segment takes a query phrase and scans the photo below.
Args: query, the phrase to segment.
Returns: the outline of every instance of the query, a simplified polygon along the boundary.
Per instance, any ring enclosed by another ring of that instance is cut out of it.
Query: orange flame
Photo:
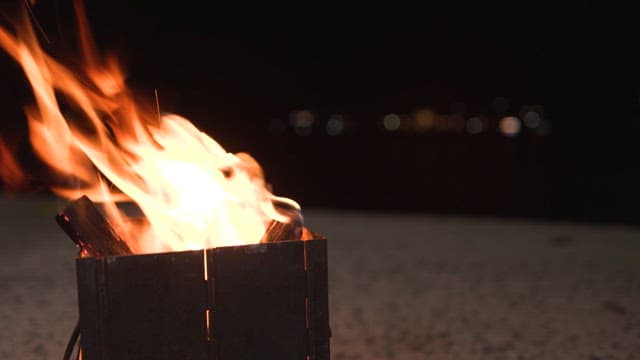
[[[24,173],[15,159],[12,155],[8,145],[0,137],[0,165],[0,178],[6,179],[5,184],[7,188],[14,191],[19,189],[27,180],[27,176]]]
[[[230,245],[258,243],[272,219],[288,223],[289,218],[277,211],[272,203],[279,202],[299,210],[299,206],[292,200],[274,196],[267,190],[261,168],[249,154],[229,154],[214,140],[199,130],[185,118],[172,114],[160,116],[153,107],[141,105],[127,88],[124,74],[114,57],[100,57],[94,48],[82,2],[75,1],[83,61],[81,71],[72,70],[51,57],[42,50],[27,16],[21,16],[14,34],[0,27],[0,46],[20,64],[33,90],[36,103],[25,108],[29,126],[30,140],[36,153],[55,173],[76,179],[77,187],[52,187],[55,194],[72,199],[85,194],[95,201],[102,203],[110,221],[136,253],[185,250]],[[22,173],[10,157],[1,141],[2,177],[16,181]],[[134,201],[146,216],[146,222],[131,221],[115,203],[124,201]],[[103,178],[107,179],[115,188],[106,184]],[[61,101],[65,106],[65,112],[61,108]]]

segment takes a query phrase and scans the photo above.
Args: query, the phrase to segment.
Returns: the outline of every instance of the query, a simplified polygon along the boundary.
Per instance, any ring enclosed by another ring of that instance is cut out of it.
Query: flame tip
[[[265,183],[263,170],[255,159],[248,153],[229,153],[217,142],[180,115],[161,111],[158,90],[154,89],[156,107],[144,106],[126,86],[126,78],[117,58],[112,55],[100,56],[94,46],[83,2],[75,0],[82,66],[78,72],[62,64],[42,50],[27,16],[16,22],[15,35],[0,26],[0,46],[20,64],[33,90],[35,102],[25,108],[29,126],[29,137],[35,153],[50,167],[53,174],[73,179],[72,186],[52,186],[51,190],[63,197],[73,199],[85,195],[102,206],[108,219],[135,252],[152,252],[255,243],[259,242],[271,219],[288,222],[302,219],[299,206],[295,201],[273,195]],[[0,175],[4,179],[20,180],[24,173],[0,138]],[[143,220],[128,215],[118,206],[119,202],[134,202],[144,216]],[[61,102],[71,111],[62,111]]]

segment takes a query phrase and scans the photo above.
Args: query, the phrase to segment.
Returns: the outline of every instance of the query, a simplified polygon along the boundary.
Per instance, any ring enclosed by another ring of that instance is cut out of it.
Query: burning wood
[[[320,239],[323,237],[314,233],[306,227],[298,223],[282,223],[274,220],[270,224],[265,233],[260,243],[265,243],[282,241],[293,240],[309,240]]]
[[[268,227],[263,237],[260,242],[262,243],[275,242],[289,240],[299,240],[301,236],[301,230],[296,224],[290,223],[284,223],[277,221],[273,220]]]
[[[266,243],[291,240],[306,240],[321,239],[323,237],[310,231],[307,227],[303,226],[304,222],[300,209],[287,202],[274,200],[273,204],[277,211],[290,220],[289,222],[282,222],[275,220],[271,221],[260,242],[262,243]]]
[[[288,240],[301,240],[303,233],[303,218],[299,208],[297,208],[286,202],[274,200],[273,205],[278,212],[290,220],[287,222],[272,220],[268,226],[260,242],[262,243],[283,241]]]
[[[133,254],[127,244],[117,235],[115,231],[89,198],[85,195],[70,204],[60,213],[56,215],[55,219],[59,225],[65,232],[80,248],[81,257],[98,257]]]
[[[85,360],[120,359],[298,359],[329,360],[329,341],[326,242],[304,227],[299,205],[293,200],[275,196],[266,185],[263,173],[256,160],[246,153],[232,154],[184,118],[173,114],[160,115],[140,105],[126,85],[125,77],[114,58],[100,57],[92,46],[82,1],[76,1],[83,63],[80,69],[70,69],[42,50],[26,15],[15,23],[15,33],[0,26],[0,46],[20,64],[34,91],[34,104],[26,109],[33,149],[56,176],[75,178],[82,188],[51,187],[56,194],[71,199],[81,196],[55,217],[59,225],[82,250],[76,262],[82,355]],[[135,224],[115,203],[132,202],[143,212],[145,222]],[[60,102],[76,110],[73,121],[64,115]],[[104,216],[88,197],[106,205]],[[23,173],[13,168],[0,174],[5,177]],[[9,154],[1,146],[0,155],[4,162]]]

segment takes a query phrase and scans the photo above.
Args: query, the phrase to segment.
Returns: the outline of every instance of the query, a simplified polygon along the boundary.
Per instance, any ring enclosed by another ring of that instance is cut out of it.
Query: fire
[[[19,165],[11,154],[11,152],[7,144],[0,137],[0,164],[3,164],[0,167],[0,178],[5,179],[6,186],[10,189],[18,189],[27,181],[26,176],[21,170]]]
[[[161,115],[154,107],[135,98],[126,85],[126,78],[115,57],[101,57],[95,50],[81,0],[76,2],[82,65],[80,69],[70,69],[42,50],[27,16],[23,16],[15,23],[15,33],[0,27],[0,46],[20,64],[33,90],[35,104],[26,107],[30,141],[35,152],[57,175],[74,179],[75,186],[53,186],[52,191],[65,198],[73,199],[85,194],[94,201],[102,203],[109,220],[135,253],[173,251],[255,243],[259,242],[271,221],[290,222],[289,217],[275,207],[274,202],[299,211],[299,206],[292,200],[275,196],[268,191],[260,165],[249,155],[229,153],[217,142],[199,130],[185,118],[175,114]],[[0,141],[1,174],[6,183],[17,183],[25,176]],[[133,201],[144,214],[146,221],[136,221],[123,212],[117,204]]]

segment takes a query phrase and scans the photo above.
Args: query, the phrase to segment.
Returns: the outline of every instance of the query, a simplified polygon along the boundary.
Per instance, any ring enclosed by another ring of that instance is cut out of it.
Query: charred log
[[[120,238],[112,227],[95,205],[87,196],[83,196],[68,205],[63,211],[57,214],[55,218],[58,224],[63,230],[81,249],[81,256],[98,257],[133,254],[126,243]]]
[[[272,220],[265,232],[261,240],[262,243],[283,241],[292,240],[301,240],[304,234],[303,219],[302,215],[299,209],[286,202],[278,200],[277,198],[273,200],[274,208],[281,214],[285,216],[289,219],[289,222],[281,222],[276,220]]]
[[[296,223],[284,223],[274,220],[269,224],[261,241],[262,243],[283,241],[292,240],[300,240],[302,236],[302,227],[297,225]]]

